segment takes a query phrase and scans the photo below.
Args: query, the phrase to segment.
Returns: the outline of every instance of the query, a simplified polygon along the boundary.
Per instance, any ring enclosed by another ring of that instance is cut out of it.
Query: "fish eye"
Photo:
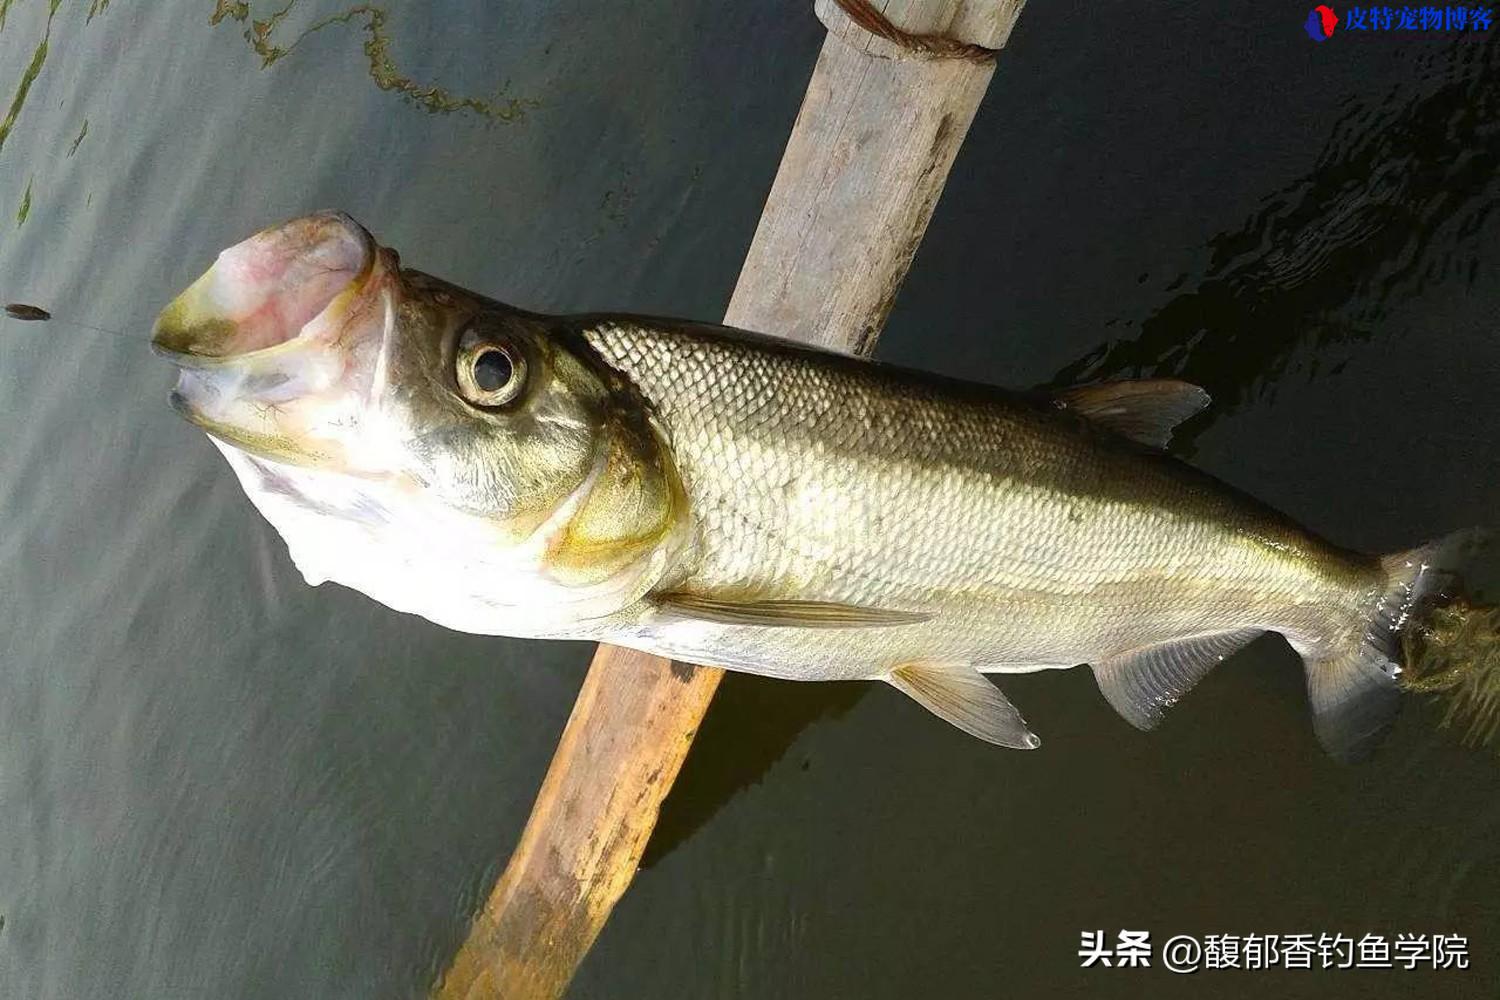
[[[483,341],[459,352],[456,373],[459,389],[464,399],[472,405],[485,408],[501,407],[518,397],[524,385],[525,367],[523,358],[508,345]]]
[[[479,389],[487,393],[497,392],[509,384],[514,374],[513,365],[503,351],[493,349],[480,352],[472,363],[475,383]]]

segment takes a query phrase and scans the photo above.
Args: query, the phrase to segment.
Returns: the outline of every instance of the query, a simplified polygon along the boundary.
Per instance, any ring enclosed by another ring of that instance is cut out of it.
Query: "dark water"
[[[0,211],[0,295],[139,336],[135,343],[64,326],[0,324],[0,863],[0,996],[25,998],[417,996],[452,952],[517,836],[590,652],[581,646],[488,640],[448,633],[334,587],[307,589],[205,440],[166,409],[170,373],[144,349],[153,313],[227,245],[270,221],[329,205],[350,210],[414,265],[531,308],[721,315],[822,38],[805,2],[413,3],[354,9],[304,0],[248,43],[231,4],[126,1],[0,0]],[[1295,657],[1269,639],[1219,670],[1152,736],[1115,718],[1084,672],[1011,678],[1006,687],[1046,743],[1029,755],[972,742],[887,690],[729,679],[666,812],[643,872],[577,977],[575,997],[1494,996],[1500,989],[1500,759],[1437,730],[1438,711],[1414,703],[1375,762],[1335,766],[1313,744]],[[1004,57],[880,347],[884,358],[1019,387],[1111,375],[1182,373],[1217,397],[1184,443],[1196,462],[1350,546],[1390,551],[1464,525],[1496,521],[1500,263],[1500,37],[1401,33],[1306,40],[1303,7],[1263,4],[1032,4]],[[1455,933],[1468,937],[1471,970],[1215,972],[1077,968],[1080,930],[1180,933]],[[290,48],[301,30],[349,13]]]

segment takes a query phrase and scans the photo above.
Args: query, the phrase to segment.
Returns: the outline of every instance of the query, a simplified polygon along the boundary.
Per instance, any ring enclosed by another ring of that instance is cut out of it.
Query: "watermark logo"
[[[1339,933],[1233,934],[1174,935],[1155,950],[1149,931],[1120,929],[1112,938],[1103,929],[1081,931],[1078,952],[1079,968],[1159,968],[1178,975],[1220,970],[1346,970],[1350,969],[1461,970],[1470,968],[1468,939],[1461,935],[1441,933],[1398,933],[1393,938],[1375,932],[1359,935]]]
[[[1332,8],[1326,5],[1319,5],[1310,11],[1304,24],[1304,29],[1310,38],[1317,42],[1323,42],[1332,36],[1340,20]]]
[[[1320,43],[1332,37],[1336,28],[1347,34],[1353,32],[1460,32],[1489,31],[1493,23],[1493,8],[1461,5],[1435,6],[1351,6],[1346,8],[1342,18],[1329,5],[1320,5],[1310,10],[1304,23],[1304,31],[1313,40]]]

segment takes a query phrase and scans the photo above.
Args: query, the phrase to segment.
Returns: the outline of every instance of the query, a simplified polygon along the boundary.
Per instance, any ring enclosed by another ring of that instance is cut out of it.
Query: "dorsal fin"
[[[1158,448],[1166,446],[1175,427],[1207,406],[1210,398],[1206,391],[1196,385],[1176,379],[1142,379],[1110,382],[1073,388],[1057,394],[1055,400],[1060,406],[1139,443]]]

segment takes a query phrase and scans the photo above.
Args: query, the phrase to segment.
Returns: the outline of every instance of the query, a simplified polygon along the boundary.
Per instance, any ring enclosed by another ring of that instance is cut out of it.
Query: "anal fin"
[[[1092,669],[1101,692],[1120,715],[1137,728],[1148,731],[1156,727],[1169,709],[1215,666],[1263,633],[1260,629],[1240,629],[1157,644],[1105,659],[1093,664]]]
[[[1029,729],[1017,709],[995,685],[970,665],[921,661],[905,664],[894,669],[887,678],[892,685],[944,720],[979,739],[1002,746],[1018,749],[1035,749],[1041,742]]]

